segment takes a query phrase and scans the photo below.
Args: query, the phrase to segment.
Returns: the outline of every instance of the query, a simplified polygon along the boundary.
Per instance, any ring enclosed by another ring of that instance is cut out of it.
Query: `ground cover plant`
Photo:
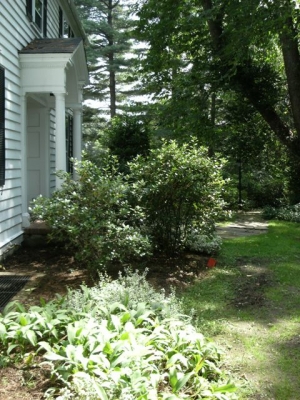
[[[191,318],[182,314],[182,305],[173,292],[168,296],[151,288],[142,274],[128,272],[126,277],[119,276],[117,280],[111,281],[105,276],[101,277],[98,285],[90,289],[83,285],[81,290],[70,291],[67,297],[25,309],[20,303],[12,303],[7,306],[0,319],[1,363],[9,363],[23,360],[24,368],[37,367],[38,362],[49,376],[52,386],[46,391],[46,398],[73,399],[145,399],[164,399],[168,400],[199,398],[226,400],[235,398],[235,387],[225,372],[220,369],[220,359],[221,353],[218,347],[208,340],[191,325]]]
[[[268,206],[264,208],[263,213],[263,217],[266,219],[270,220],[274,219],[293,222],[300,222],[300,204],[295,204],[297,205],[288,205],[280,207],[274,207]]]
[[[203,333],[225,347],[225,365],[234,375],[240,389],[239,399],[266,399],[295,400],[299,398],[300,385],[298,377],[300,354],[300,320],[299,316],[300,270],[299,264],[300,256],[299,242],[300,234],[300,225],[296,223],[277,221],[270,221],[267,234],[224,240],[220,254],[217,256],[218,266],[202,279],[189,286],[183,293],[185,307],[194,309],[197,325]]]
[[[229,239],[223,239],[222,251],[216,256],[217,266],[210,269],[205,267],[208,258],[191,253],[175,258],[154,258],[146,264],[150,269],[146,279],[156,288],[162,287],[169,288],[170,284],[176,285],[185,313],[191,314],[193,308],[193,324],[199,332],[212,339],[224,351],[218,367],[223,371],[229,371],[237,387],[236,396],[241,400],[256,400],[260,399],[297,400],[300,388],[298,376],[300,355],[299,306],[300,283],[299,264],[300,255],[299,248],[300,228],[299,224],[280,221],[270,221],[267,234]],[[81,267],[64,251],[60,262],[60,249],[52,246],[48,249],[44,247],[38,249],[24,248],[1,264],[9,273],[15,271],[22,273],[29,268],[36,273],[43,270],[48,272],[40,285],[32,291],[25,291],[23,304],[39,304],[39,297],[46,295],[48,300],[52,299],[55,292],[64,293],[66,282],[73,285],[82,281]],[[34,359],[26,365],[25,360],[30,361],[30,357],[19,357],[16,364],[11,364],[11,358],[18,349],[13,349],[10,356],[6,356],[7,346],[2,346],[1,350],[0,369],[0,400],[22,399],[41,400],[47,388],[55,386],[51,380],[51,372],[49,366],[40,364],[42,353],[35,355]],[[73,296],[71,316],[74,311],[82,314],[82,308],[77,310],[78,304],[83,304],[83,294],[76,292]],[[92,304],[94,297],[90,293],[89,298]],[[150,291],[149,298],[154,297]],[[242,215],[244,223],[246,215]],[[51,261],[53,255],[57,256]],[[140,265],[142,271],[144,266]]]

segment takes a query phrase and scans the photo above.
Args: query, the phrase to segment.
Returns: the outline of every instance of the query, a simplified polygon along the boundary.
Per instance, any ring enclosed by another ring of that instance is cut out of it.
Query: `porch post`
[[[22,227],[25,228],[30,226],[30,217],[28,207],[28,190],[27,167],[27,100],[26,93],[21,95],[21,153],[21,174],[22,196]]]
[[[56,121],[56,171],[67,171],[66,154],[66,132],[65,109],[65,93],[55,93],[55,99]],[[61,187],[62,181],[60,178],[56,177],[56,189],[59,189]]]
[[[73,110],[73,157],[77,159],[79,161],[81,161],[82,141],[82,107],[79,105],[78,107],[74,107]],[[74,172],[74,179],[77,180],[78,178],[75,170]]]

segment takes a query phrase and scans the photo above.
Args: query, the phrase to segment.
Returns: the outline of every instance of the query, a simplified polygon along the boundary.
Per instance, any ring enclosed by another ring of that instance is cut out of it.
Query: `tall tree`
[[[107,101],[111,118],[116,115],[118,106],[118,100],[121,100],[121,91],[118,85],[126,84],[130,80],[129,74],[131,62],[127,55],[131,50],[133,42],[131,38],[131,32],[134,22],[130,15],[129,2],[118,0],[75,0],[80,15],[83,21],[84,27],[90,39],[90,45],[87,50],[90,73],[90,84],[86,90],[85,97],[103,102]]]
[[[156,76],[161,75],[161,70],[168,70],[170,48],[175,48],[182,56],[188,56],[196,77],[198,71],[198,82],[204,79],[206,86],[215,89],[232,89],[238,92],[255,108],[281,141],[295,157],[300,157],[300,81],[299,28],[300,17],[298,0],[233,0],[229,1],[219,0],[162,0],[158,3],[154,0],[145,0],[139,11],[140,21],[140,37],[149,42],[150,47],[147,59],[147,68],[155,72]]]
[[[188,100],[181,109],[181,117],[195,106],[195,89],[198,84],[201,94],[208,98],[219,100],[223,93],[235,91],[241,101],[247,103],[257,111],[264,122],[288,151],[293,181],[291,187],[295,193],[294,201],[300,201],[300,59],[299,48],[300,8],[299,0],[162,0],[158,2],[154,0],[146,0],[139,6],[139,37],[149,42],[149,50],[145,59],[144,71],[149,75],[159,91],[159,85],[166,87],[161,77],[170,74],[172,63],[171,54],[175,52],[183,59],[189,59],[188,68],[180,73],[190,77],[188,86],[183,89],[191,94],[190,109]],[[206,119],[220,123],[220,111],[218,107],[206,108]]]

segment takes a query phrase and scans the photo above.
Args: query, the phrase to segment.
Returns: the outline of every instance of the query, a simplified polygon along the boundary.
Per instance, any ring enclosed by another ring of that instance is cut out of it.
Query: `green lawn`
[[[218,262],[217,267],[209,272],[205,279],[197,282],[183,293],[187,309],[194,309],[198,326],[201,331],[223,346],[225,351],[224,362],[240,384],[239,399],[262,399],[295,400],[300,398],[300,381],[299,377],[300,365],[300,224],[276,221],[269,223],[269,230],[267,234],[224,240],[222,251],[217,258]]]

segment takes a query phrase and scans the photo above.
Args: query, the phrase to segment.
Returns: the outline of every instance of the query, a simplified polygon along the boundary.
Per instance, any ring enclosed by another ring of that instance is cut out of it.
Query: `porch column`
[[[82,141],[82,108],[83,107],[79,106],[73,108],[73,157],[77,159],[79,161],[81,161]],[[77,180],[78,178],[76,171],[74,171],[74,179]]]
[[[27,167],[27,99],[26,94],[21,95],[21,154],[21,174],[22,196],[22,227],[25,228],[30,226],[30,217],[28,207],[28,190]]]
[[[65,93],[55,93],[55,99],[56,121],[56,171],[67,171],[66,154],[66,132],[65,109]],[[59,189],[61,186],[63,180],[56,176],[56,189]]]

